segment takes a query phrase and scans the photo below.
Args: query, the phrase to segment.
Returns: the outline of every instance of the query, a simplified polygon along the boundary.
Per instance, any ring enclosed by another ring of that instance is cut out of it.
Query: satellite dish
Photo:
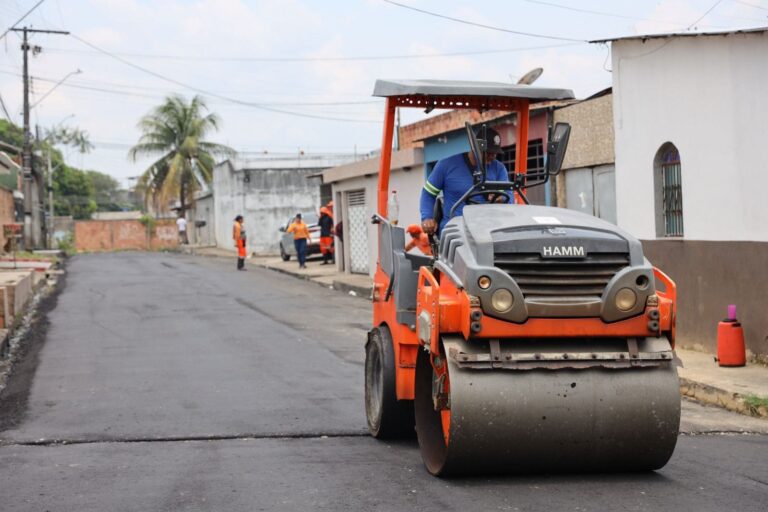
[[[517,82],[518,85],[530,85],[536,81],[543,73],[543,68],[539,67],[533,69],[520,78]]]

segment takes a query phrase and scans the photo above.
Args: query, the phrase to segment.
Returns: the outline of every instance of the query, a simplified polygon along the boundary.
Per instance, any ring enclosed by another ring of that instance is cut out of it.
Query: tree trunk
[[[180,189],[180,211],[181,215],[185,215],[186,205],[186,183],[184,177],[182,176],[181,184]]]

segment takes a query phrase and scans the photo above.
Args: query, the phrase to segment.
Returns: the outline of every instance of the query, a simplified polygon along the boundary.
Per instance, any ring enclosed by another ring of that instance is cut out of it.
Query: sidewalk
[[[247,264],[276,271],[309,281],[363,298],[371,298],[372,281],[369,276],[358,274],[349,274],[338,272],[334,264],[322,265],[320,260],[316,258],[308,260],[305,269],[299,269],[294,257],[288,262],[283,261],[279,256],[251,256],[246,260]],[[230,258],[234,261],[235,255],[234,251],[228,251],[214,247],[199,247],[189,246],[181,248],[183,252],[195,255],[225,257]]]
[[[676,353],[683,363],[683,367],[679,368],[681,394],[696,401],[717,406],[740,413],[768,419],[768,367],[757,364],[748,364],[744,367],[719,367],[712,354],[676,348]]]
[[[683,365],[679,370],[681,394],[698,402],[716,406],[747,415],[768,419],[768,367],[756,364],[750,364],[741,368],[731,368],[719,367],[711,354],[678,348],[676,352]],[[335,265],[321,265],[319,260],[307,261],[307,269],[299,269],[295,260],[284,262],[279,256],[269,257],[254,256],[246,260],[252,265],[277,271],[358,296],[370,299],[372,283],[368,275],[346,274],[337,271]],[[234,259],[235,253],[216,248],[202,248],[186,247],[184,252],[208,256],[221,256]]]

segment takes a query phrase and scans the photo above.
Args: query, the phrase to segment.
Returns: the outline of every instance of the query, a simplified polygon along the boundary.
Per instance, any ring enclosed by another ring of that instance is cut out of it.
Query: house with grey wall
[[[243,215],[248,236],[248,253],[267,254],[278,254],[279,230],[296,213],[317,212],[321,206],[320,181],[318,174],[328,168],[354,161],[355,154],[294,154],[269,154],[253,158],[239,158],[229,159],[215,166],[212,188],[213,194],[214,224],[213,236],[218,247],[233,251],[232,226],[236,215]]]
[[[616,212],[614,138],[612,100],[612,89],[608,88],[578,102],[553,110],[553,122],[568,122],[572,128],[568,146],[561,172],[556,178],[556,205],[596,216],[613,223],[617,223]]]

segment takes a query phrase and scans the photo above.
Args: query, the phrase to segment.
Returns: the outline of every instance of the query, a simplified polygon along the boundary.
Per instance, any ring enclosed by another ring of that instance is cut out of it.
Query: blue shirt
[[[443,218],[439,227],[440,232],[449,220],[448,216],[453,206],[474,184],[470,165],[465,152],[439,160],[436,164],[432,172],[427,179],[420,198],[420,212],[422,220],[434,218],[434,207],[436,198],[442,190],[444,199],[443,210]],[[498,160],[494,160],[486,166],[486,181],[495,181],[510,182],[508,172],[504,165]],[[461,216],[465,203],[460,203],[453,216]],[[484,197],[476,196],[472,200],[480,203],[485,202]]]

